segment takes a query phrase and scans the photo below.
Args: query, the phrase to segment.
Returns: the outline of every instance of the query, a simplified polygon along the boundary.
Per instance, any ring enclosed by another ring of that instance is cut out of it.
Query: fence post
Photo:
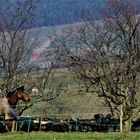
[[[76,133],[78,129],[78,121],[76,116]]]
[[[40,121],[39,127],[39,131],[41,131],[42,127],[42,113],[40,113],[40,118],[39,123]]]
[[[120,132],[123,132],[123,105],[121,103],[120,108]]]
[[[28,131],[29,133],[30,129],[32,117],[30,117],[28,125]]]
[[[76,133],[78,130],[78,103],[76,106]]]

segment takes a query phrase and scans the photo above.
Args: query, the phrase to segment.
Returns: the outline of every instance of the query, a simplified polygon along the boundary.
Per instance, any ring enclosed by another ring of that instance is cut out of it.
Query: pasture
[[[65,133],[49,132],[32,132],[28,133],[22,132],[15,133],[10,132],[12,133],[4,133],[0,134],[0,140],[140,140],[140,133],[136,132],[130,133],[99,133],[78,133]]]

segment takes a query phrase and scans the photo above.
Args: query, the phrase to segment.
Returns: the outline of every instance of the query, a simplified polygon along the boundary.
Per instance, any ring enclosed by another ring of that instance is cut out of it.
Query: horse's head
[[[18,98],[26,102],[29,102],[30,100],[30,98],[24,88],[24,86],[22,86],[16,89],[16,90]]]

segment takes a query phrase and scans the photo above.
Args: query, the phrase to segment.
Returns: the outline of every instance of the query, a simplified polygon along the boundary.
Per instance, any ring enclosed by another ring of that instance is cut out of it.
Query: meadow
[[[23,132],[11,132],[9,133],[4,133],[0,134],[0,140],[140,140],[140,134],[139,132],[123,133],[114,132],[106,133],[96,133],[98,132],[90,133],[92,132],[84,133],[78,133],[80,132],[74,133],[64,133],[48,132],[31,132],[27,133]]]

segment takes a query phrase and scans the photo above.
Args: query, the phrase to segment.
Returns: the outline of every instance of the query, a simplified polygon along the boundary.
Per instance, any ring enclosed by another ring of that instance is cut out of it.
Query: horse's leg
[[[12,129],[11,130],[12,132],[17,131],[17,122],[14,120],[12,123]]]
[[[11,131],[12,127],[12,122],[14,121],[10,120],[5,120],[5,126],[7,131]]]

